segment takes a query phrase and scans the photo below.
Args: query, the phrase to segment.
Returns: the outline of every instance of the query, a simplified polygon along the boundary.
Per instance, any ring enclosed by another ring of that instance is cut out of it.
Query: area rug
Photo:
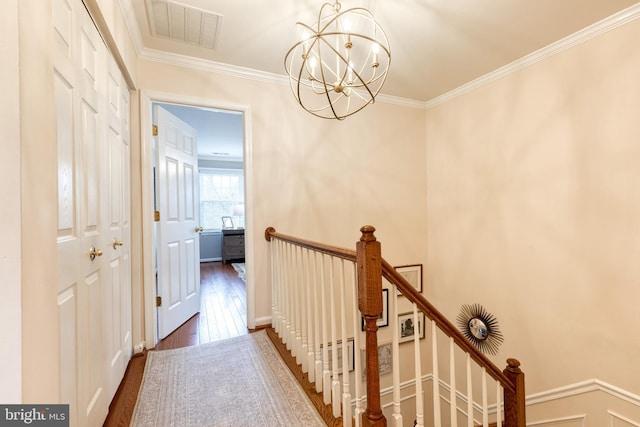
[[[131,425],[135,427],[158,426],[186,427],[223,426],[326,426],[263,330],[255,333],[207,344],[170,350],[148,352],[144,374]]]
[[[246,273],[245,268],[245,263],[232,263],[232,266],[238,274],[238,275],[244,282]]]

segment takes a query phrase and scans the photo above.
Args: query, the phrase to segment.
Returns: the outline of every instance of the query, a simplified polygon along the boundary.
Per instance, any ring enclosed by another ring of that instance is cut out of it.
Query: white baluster
[[[320,283],[322,299],[322,325],[323,345],[322,349],[323,371],[323,400],[325,404],[331,403],[331,373],[329,365],[329,359],[328,344],[329,338],[328,336],[329,332],[326,296],[326,290],[327,284],[325,280],[325,256],[323,253],[321,259],[321,281]]]
[[[290,250],[289,267],[289,283],[291,300],[290,301],[290,312],[291,326],[290,331],[291,351],[294,358],[298,355],[297,351],[298,347],[296,342],[297,338],[296,328],[297,330],[299,321],[298,316],[298,292],[299,294],[297,275],[297,267],[298,269],[296,258],[298,248],[295,244],[291,244]]]
[[[279,336],[284,340],[286,336],[286,319],[285,315],[286,305],[286,286],[285,254],[285,242],[279,240],[278,257],[279,271],[278,275],[279,285],[278,284],[279,292],[278,300],[279,310]]]
[[[453,427],[457,425],[457,395],[456,382],[455,359],[455,343],[453,338],[451,336],[450,341],[450,346],[449,350],[450,356],[449,364],[450,368],[450,423]]]
[[[285,310],[286,328],[283,336],[283,340],[286,345],[287,350],[293,353],[292,348],[292,318],[292,292],[290,275],[291,277],[291,244],[286,243],[285,250],[285,267],[284,271],[285,275],[285,296],[286,294]]]
[[[277,245],[276,241],[273,237],[269,246],[270,257],[271,275],[272,303],[272,325],[276,333],[278,333],[278,325],[277,321],[278,317],[278,309],[277,300],[278,292],[277,267],[277,261],[276,256]]]
[[[483,419],[482,424],[483,422],[483,427],[488,427],[488,402],[487,377],[486,368],[482,366],[482,403]]]
[[[418,316],[418,312],[416,304],[413,304],[414,343],[415,370],[416,420],[416,427],[424,427],[424,410],[423,389],[422,384],[421,363],[420,338],[420,325]],[[423,329],[426,325],[422,325]]]
[[[437,324],[432,319],[431,324],[432,346],[432,358],[433,366],[432,364],[433,378],[433,405],[434,427],[442,427],[441,410],[440,388],[439,373],[438,352],[437,339]]]
[[[289,262],[289,278],[290,300],[289,318],[290,320],[289,337],[292,356],[297,359],[299,357],[297,344],[296,329],[298,321],[297,315],[299,307],[298,305],[297,296],[298,291],[296,273],[297,275],[297,268],[295,256],[296,254],[297,248],[293,243],[290,247]]]
[[[300,278],[302,267],[300,263],[300,253],[302,253],[302,248],[298,246],[295,246],[293,256],[293,277],[294,301],[293,305],[295,312],[295,342],[295,355],[296,361],[300,364],[303,356],[302,349],[302,324],[303,320],[302,309],[304,306],[304,294],[302,293],[303,289]]]
[[[335,285],[334,262],[334,258],[331,256],[329,267],[330,276],[329,280],[330,292],[330,311],[331,331],[332,353],[332,401],[333,414],[336,418],[340,416],[340,383],[339,376],[338,353],[338,338],[336,320],[337,316],[336,311]],[[342,345],[347,345],[347,343],[343,341]]]
[[[498,426],[502,426],[502,404],[503,390],[499,381],[496,381],[496,425]]]
[[[389,307],[390,325],[392,332],[392,370],[393,392],[393,412],[392,417],[393,423],[393,427],[403,427],[403,417],[401,411],[400,377],[400,359],[399,352],[398,319],[398,314],[397,302],[399,293],[394,285],[392,288],[393,294],[391,301],[391,306]]]
[[[303,278],[304,272],[302,258],[303,247],[296,247],[295,256],[295,283],[297,300],[296,298],[296,342],[297,360],[300,365],[304,366],[304,360],[306,360],[306,349],[304,345],[307,339],[303,336],[306,334],[306,317],[303,309],[305,306],[305,286]],[[304,368],[302,372],[306,372]]]
[[[342,409],[343,425],[346,427],[351,427],[352,423],[351,414],[351,399],[349,379],[350,378],[349,371],[350,360],[348,356],[349,344],[348,346],[347,326],[346,303],[346,283],[344,259],[340,259],[340,264],[340,299],[341,321],[342,351],[343,370],[342,381]],[[354,343],[354,354],[355,352],[355,341]]]
[[[467,414],[468,412],[467,421],[467,427],[474,427],[473,410],[473,400],[472,381],[471,358],[469,353],[466,353],[467,357]]]
[[[313,270],[315,310],[314,309],[315,317],[314,323],[315,329],[315,388],[318,393],[322,392],[323,388],[323,379],[322,372],[323,368],[321,350],[322,337],[321,333],[322,319],[324,307],[324,297],[320,298],[320,294],[322,291],[322,283],[318,277],[319,272],[317,267],[318,261],[318,254],[314,252],[313,261]]]
[[[309,382],[313,383],[315,380],[315,372],[314,359],[315,355],[314,350],[314,341],[313,318],[315,309],[314,308],[314,300],[313,302],[314,292],[313,283],[311,279],[311,250],[307,249],[306,252],[305,262],[306,268],[305,270],[307,287],[307,334],[307,358],[308,376]]]

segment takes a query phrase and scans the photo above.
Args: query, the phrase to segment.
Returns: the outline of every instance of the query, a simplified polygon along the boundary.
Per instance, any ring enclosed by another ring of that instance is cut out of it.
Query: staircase
[[[272,295],[272,340],[279,342],[294,371],[299,369],[299,375],[329,425],[385,426],[389,423],[394,426],[490,426],[525,427],[524,376],[516,359],[508,359],[506,368],[501,370],[473,345],[419,292],[382,258],[380,245],[371,226],[363,226],[355,251],[284,235],[269,227],[264,233],[270,244]],[[419,325],[409,333],[401,328],[399,317],[410,325]]]

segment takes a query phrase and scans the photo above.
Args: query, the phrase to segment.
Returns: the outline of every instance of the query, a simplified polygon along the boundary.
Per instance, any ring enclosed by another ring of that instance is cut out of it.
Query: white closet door
[[[129,249],[129,167],[128,92],[121,76],[81,0],[52,0],[54,56],[54,89],[57,119],[58,209],[58,303],[59,307],[61,402],[71,404],[71,425],[80,426],[102,425],[131,353],[131,321]],[[124,244],[113,246],[113,239]]]
[[[106,334],[106,366],[109,383],[109,396],[115,394],[132,353],[131,320],[130,221],[130,153],[128,117],[129,113],[129,93],[115,61],[109,55],[107,59],[106,104],[105,110],[107,119],[106,136],[106,159],[107,163],[104,177],[106,185],[106,200],[104,212],[105,237],[104,250],[105,273],[104,300],[105,309],[104,327]]]

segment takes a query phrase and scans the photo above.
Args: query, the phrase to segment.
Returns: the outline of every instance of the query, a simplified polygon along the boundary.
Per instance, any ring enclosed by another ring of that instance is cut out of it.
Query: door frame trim
[[[241,112],[243,116],[243,159],[245,188],[245,256],[247,265],[246,280],[247,328],[255,329],[255,285],[253,263],[254,248],[253,229],[253,181],[252,173],[253,167],[251,125],[251,106],[235,104],[224,101],[149,90],[140,90],[140,126],[141,148],[142,252],[143,300],[140,317],[144,319],[144,339],[147,348],[154,348],[158,341],[157,326],[157,312],[155,304],[156,294],[156,286],[153,259],[154,259],[153,184],[153,152],[151,143],[152,137],[152,103],[173,103],[188,106],[227,110]]]

